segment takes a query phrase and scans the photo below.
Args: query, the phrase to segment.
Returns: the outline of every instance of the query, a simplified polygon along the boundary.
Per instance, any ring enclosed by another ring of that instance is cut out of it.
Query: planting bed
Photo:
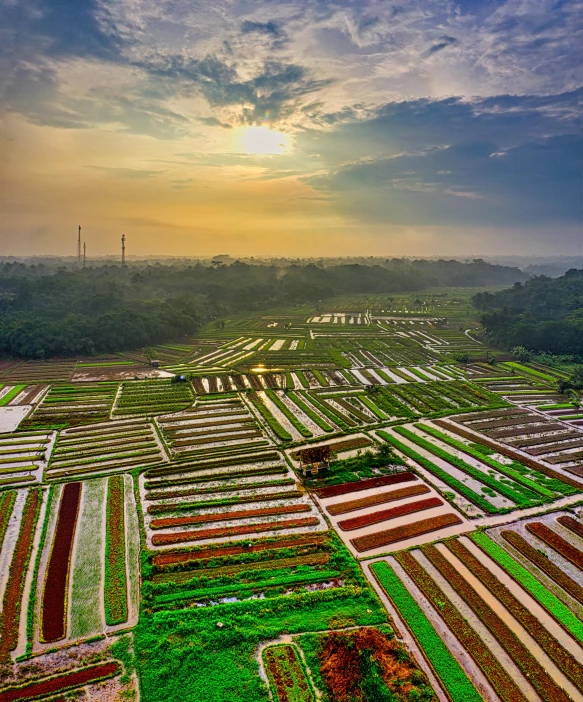
[[[135,467],[159,462],[162,458],[161,447],[152,424],[141,419],[110,422],[68,429],[60,432],[46,475],[47,480],[54,480],[65,477],[102,473],[111,473],[130,470]]]
[[[43,591],[42,601],[41,638],[43,642],[52,642],[57,641],[65,637],[66,632],[68,597],[68,587],[71,556],[81,494],[82,483],[76,482],[66,484],[63,488],[55,531],[46,573]]]
[[[127,381],[122,384],[120,393],[117,398],[113,412],[113,416],[150,416],[178,411],[185,409],[191,405],[194,399],[194,392],[189,382],[173,382],[168,379],[153,379],[141,381]]]

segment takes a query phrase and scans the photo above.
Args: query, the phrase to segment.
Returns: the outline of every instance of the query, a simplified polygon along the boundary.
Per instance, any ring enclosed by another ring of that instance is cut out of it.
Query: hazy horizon
[[[2,9],[2,112],[0,137],[2,141],[0,252],[3,256],[75,255],[78,223],[90,258],[118,254],[121,234],[126,233],[128,256],[208,257],[223,251],[235,257],[407,256],[582,255],[580,103],[583,79],[579,42],[582,24],[579,2],[413,0],[405,5],[377,0],[308,1],[128,2],[14,1]]]

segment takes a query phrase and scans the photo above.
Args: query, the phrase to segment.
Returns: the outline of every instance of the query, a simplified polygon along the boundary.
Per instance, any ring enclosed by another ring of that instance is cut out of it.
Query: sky
[[[577,255],[583,252],[582,195],[583,0],[0,0],[0,255],[74,255],[79,223],[89,257],[117,253],[124,232],[128,255],[245,256],[457,255],[480,254]]]

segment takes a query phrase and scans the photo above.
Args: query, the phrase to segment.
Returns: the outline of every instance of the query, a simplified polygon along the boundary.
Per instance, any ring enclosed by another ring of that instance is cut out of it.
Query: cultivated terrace
[[[486,345],[467,289],[440,288],[438,292],[344,295],[261,313],[239,312],[209,322],[194,336],[175,334],[175,341],[142,348],[31,361],[12,356],[0,362],[0,702],[41,699],[225,702],[583,702],[583,416],[577,387],[568,387],[569,369]]]

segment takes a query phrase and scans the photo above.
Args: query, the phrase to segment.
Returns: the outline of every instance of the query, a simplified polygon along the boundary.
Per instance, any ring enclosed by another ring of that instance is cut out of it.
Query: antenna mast
[[[79,225],[78,228],[78,232],[77,253],[77,259],[78,265],[80,268],[81,264],[81,225]]]
[[[86,266],[86,242],[83,242],[83,268],[87,267]]]
[[[121,240],[121,264],[124,268],[126,264],[125,259],[125,234],[123,234]]]

